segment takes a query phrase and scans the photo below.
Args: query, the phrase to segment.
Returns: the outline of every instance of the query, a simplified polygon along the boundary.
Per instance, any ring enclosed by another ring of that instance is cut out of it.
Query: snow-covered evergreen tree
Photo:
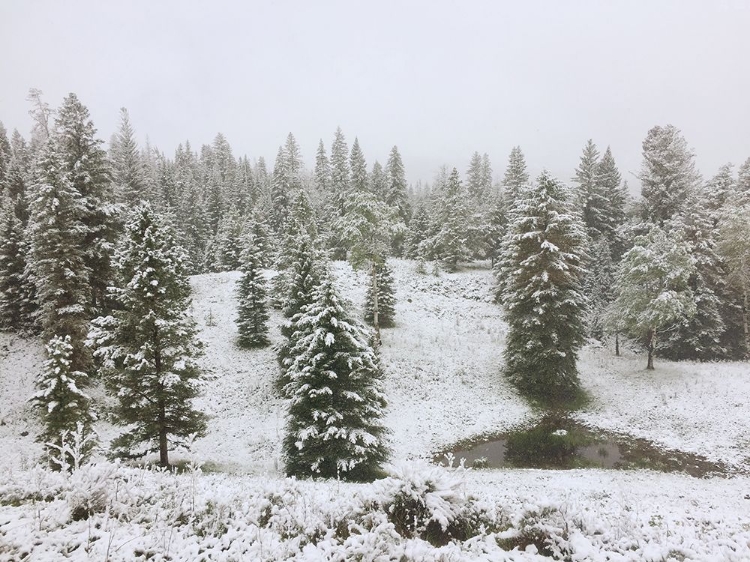
[[[213,247],[215,254],[215,264],[218,271],[234,271],[239,269],[241,262],[243,227],[243,219],[237,211],[227,211],[220,221],[218,230]]]
[[[110,147],[110,156],[113,166],[113,182],[117,200],[130,206],[142,201],[151,199],[151,194],[146,193],[143,175],[143,166],[140,153],[130,121],[128,112],[126,108],[121,108],[120,112],[121,116],[120,127],[115,137],[116,142]]]
[[[29,262],[27,268],[29,277],[34,283],[40,308],[40,323],[44,339],[48,341],[55,336],[70,336],[72,348],[71,367],[73,371],[87,371],[90,365],[90,355],[84,346],[89,321],[90,271],[87,266],[84,245],[90,231],[86,225],[80,222],[80,218],[86,211],[85,203],[79,191],[70,183],[65,163],[56,150],[56,144],[50,141],[40,156],[37,167],[36,182],[32,189],[28,230],[30,245]]]
[[[524,155],[520,147],[516,146],[511,151],[502,183],[505,192],[505,196],[511,203],[507,204],[510,206],[515,198],[518,191],[524,187],[529,182],[529,176],[526,169],[526,163]]]
[[[645,219],[654,224],[661,226],[680,211],[689,197],[696,189],[701,179],[695,168],[694,155],[680,131],[671,124],[664,127],[658,126],[652,128],[643,142],[643,162],[639,176],[642,186],[642,195],[645,201]]]
[[[382,387],[382,374],[375,351],[368,343],[367,333],[349,320],[330,281],[326,279],[315,288],[312,301],[293,320],[305,335],[295,341],[287,361],[287,394],[291,397],[285,438],[283,444],[287,474],[291,476],[334,478],[349,480],[371,480],[380,475],[380,466],[387,459],[386,430],[382,422],[386,402]]]
[[[77,209],[77,218],[82,228],[84,258],[89,277],[90,303],[95,310],[106,310],[106,290],[112,279],[111,256],[118,229],[116,218],[116,209],[112,204],[111,171],[101,140],[96,138],[96,132],[88,110],[72,92],[66,97],[57,113],[53,138],[56,146],[56,150],[64,165],[67,178],[71,185],[81,196],[82,208]]]
[[[584,315],[586,334],[592,338],[602,339],[606,330],[606,310],[614,298],[614,284],[617,265],[613,263],[609,242],[601,236],[597,241],[593,243],[589,252],[589,260],[583,283],[583,292],[587,299],[587,307]]]
[[[430,230],[430,217],[424,204],[420,204],[416,209],[409,225],[409,229],[406,236],[405,251],[405,257],[412,259],[416,259],[427,256],[422,256],[422,245],[424,241],[428,239]]]
[[[479,153],[475,151],[472,156],[466,175],[466,183],[468,195],[473,201],[483,201],[486,195],[484,191],[485,187],[482,170],[482,158]]]
[[[467,246],[468,232],[468,217],[469,213],[466,202],[466,192],[459,177],[458,172],[454,167],[440,195],[439,209],[437,218],[439,229],[434,240],[434,245],[441,261],[448,271],[456,271],[459,263],[470,258],[470,251]]]
[[[736,305],[741,312],[741,322],[743,339],[742,354],[745,359],[750,358],[750,219],[750,199],[744,199],[744,193],[740,192],[726,206],[719,223],[719,232],[717,249],[726,267],[727,275],[726,279],[728,284],[735,289],[738,301]]]
[[[605,214],[606,202],[598,185],[599,151],[590,138],[583,150],[579,163],[572,181],[578,185],[577,194],[577,199],[581,209],[583,218],[587,231],[592,239],[598,239],[602,234],[602,225],[607,223]]]
[[[636,237],[634,246],[623,257],[618,269],[616,284],[617,296],[610,308],[608,315],[616,329],[623,329],[633,337],[643,341],[648,353],[647,369],[654,369],[653,357],[659,333],[685,318],[691,317],[695,312],[695,300],[688,281],[695,271],[687,244],[673,235],[669,235],[661,228],[653,226],[647,235]]]
[[[393,283],[393,274],[386,261],[374,266],[377,277],[377,282],[368,284],[365,302],[365,314],[364,318],[366,322],[372,325],[374,322],[374,313],[375,307],[377,304],[378,316],[378,327],[388,328],[395,325],[395,297]],[[377,289],[377,299],[374,297]]]
[[[94,319],[89,337],[95,356],[101,363],[106,386],[118,402],[113,412],[116,422],[127,428],[112,444],[114,455],[131,457],[158,452],[161,466],[169,466],[169,448],[185,444],[193,435],[202,436],[206,429],[206,416],[194,408],[193,399],[198,395],[202,380],[202,373],[195,360],[200,353],[200,343],[195,339],[196,327],[188,312],[190,291],[186,254],[179,244],[174,230],[170,224],[146,204],[135,209],[127,222],[123,242],[116,255],[115,265],[120,288],[111,289],[118,307],[111,315]]]
[[[688,282],[695,302],[695,312],[692,316],[679,318],[672,329],[657,343],[657,355],[676,360],[714,360],[726,357],[726,350],[722,344],[722,338],[725,328],[721,313],[722,303],[717,293],[721,291],[725,273],[716,250],[717,242],[716,232],[708,201],[703,197],[694,197],[685,206],[684,210],[670,222],[670,228],[676,237],[685,242],[694,268]]]
[[[238,342],[241,347],[249,348],[265,346],[269,344],[267,323],[269,318],[266,300],[266,283],[261,270],[262,247],[256,244],[252,235],[245,235],[241,264],[242,276],[238,282],[238,311],[237,324],[239,335]]]
[[[405,226],[408,225],[411,217],[411,207],[409,203],[407,189],[407,184],[403,162],[397,146],[395,146],[391,149],[385,170],[387,181],[386,203],[394,213],[395,223],[400,223]],[[402,228],[394,232],[391,241],[391,250],[394,256],[402,256],[404,249],[404,242],[405,230]]]
[[[509,327],[505,352],[505,374],[523,393],[550,403],[574,399],[578,392],[577,353],[584,339],[583,315],[585,304],[581,286],[583,275],[584,246],[586,238],[583,224],[575,207],[571,189],[543,171],[535,184],[518,192],[497,270],[501,297]]]
[[[0,197],[0,329],[19,331],[23,330],[27,331],[32,329],[35,321],[36,301],[36,289],[27,272],[28,244],[25,238],[25,230],[22,220],[16,215],[17,203],[9,197]]]
[[[350,159],[351,179],[351,189],[356,192],[368,190],[370,186],[368,177],[366,160],[359,144],[358,138],[356,136],[351,149]]]
[[[31,399],[32,406],[40,412],[44,428],[36,440],[44,444],[48,450],[52,468],[59,470],[85,460],[90,454],[95,442],[92,438],[92,425],[94,418],[91,411],[90,398],[82,390],[87,384],[87,373],[73,369],[71,358],[73,351],[70,336],[61,337],[53,336],[46,346],[47,359],[44,363],[42,372],[38,375],[35,383],[36,392]],[[81,450],[75,452],[74,441],[80,425]],[[81,458],[73,459],[74,452],[80,454]]]
[[[388,186],[388,179],[382,165],[377,161],[375,161],[370,175],[370,189],[373,193],[380,201],[385,202],[387,201]]]

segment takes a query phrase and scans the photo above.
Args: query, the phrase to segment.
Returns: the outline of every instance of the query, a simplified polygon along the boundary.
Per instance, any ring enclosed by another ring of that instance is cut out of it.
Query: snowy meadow
[[[212,375],[197,403],[209,417],[207,435],[173,458],[183,468],[177,473],[109,462],[97,451],[91,463],[69,474],[49,472],[36,465],[43,451],[34,438],[41,428],[27,401],[44,357],[40,341],[0,333],[0,475],[0,560],[525,560],[740,561],[750,559],[750,371],[746,363],[676,363],[658,359],[655,371],[646,371],[644,354],[626,345],[618,358],[610,346],[592,342],[583,349],[578,369],[590,402],[572,416],[588,426],[651,441],[663,449],[696,453],[731,467],[730,474],[702,478],[644,470],[464,469],[457,458],[442,468],[429,462],[433,455],[457,442],[531,425],[543,414],[525,401],[500,373],[507,327],[493,298],[493,276],[485,262],[455,273],[421,274],[413,260],[393,260],[397,325],[382,332],[382,355],[391,459],[387,478],[363,485],[333,480],[306,481],[284,478],[281,454],[286,401],[273,390],[279,367],[272,349],[243,350],[236,347],[236,271],[192,276],[192,310],[206,351],[199,364]],[[369,277],[341,262],[333,262],[333,279],[354,317],[359,317]],[[107,421],[107,397],[97,383],[90,392],[100,419],[95,426],[104,448],[117,431]],[[271,313],[271,337],[280,342],[281,313]]]

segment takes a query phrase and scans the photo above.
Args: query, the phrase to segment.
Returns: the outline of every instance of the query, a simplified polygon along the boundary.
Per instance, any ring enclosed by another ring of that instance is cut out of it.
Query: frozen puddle
[[[679,451],[662,449],[650,441],[594,430],[565,416],[549,414],[532,427],[469,442],[462,442],[435,456],[434,462],[456,464],[463,459],[466,467],[481,468],[500,468],[504,467],[558,469],[589,468],[622,469],[646,468],[666,472],[683,472],[695,477],[704,477],[712,475],[726,475],[733,472],[727,465],[711,461],[701,456]]]

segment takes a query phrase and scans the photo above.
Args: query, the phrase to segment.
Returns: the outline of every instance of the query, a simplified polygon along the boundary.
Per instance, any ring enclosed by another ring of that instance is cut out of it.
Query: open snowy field
[[[572,560],[750,560],[750,397],[750,365],[742,363],[670,363],[657,358],[655,371],[646,372],[644,357],[626,349],[622,358],[605,348],[590,346],[582,351],[579,367],[583,384],[593,399],[574,417],[590,426],[650,440],[666,448],[697,453],[732,466],[740,475],[729,478],[696,479],[685,475],[635,471],[578,470],[572,471],[512,470],[436,472],[451,492],[437,496],[461,506],[469,494],[487,516],[486,535],[461,544],[434,547],[421,540],[401,538],[383,510],[398,482],[418,482],[425,471],[407,468],[389,485],[347,485],[335,482],[293,482],[281,477],[280,441],[283,435],[285,403],[272,393],[277,367],[274,350],[243,351],[235,347],[235,284],[238,272],[193,277],[193,309],[207,353],[201,362],[213,375],[199,404],[211,417],[208,436],[196,442],[192,453],[182,457],[203,463],[204,474],[173,475],[103,465],[67,480],[32,469],[41,449],[33,440],[39,428],[26,402],[44,356],[39,342],[0,333],[0,553],[0,560],[50,560],[131,560],[146,559],[201,560],[341,560],[400,560],[533,560],[542,557],[518,538],[538,527]],[[503,431],[540,418],[499,375],[506,327],[499,308],[491,302],[492,276],[486,265],[452,274],[418,275],[413,262],[394,260],[397,327],[384,331],[382,352],[394,464],[424,459],[460,440]],[[333,265],[337,286],[359,317],[366,287],[366,277],[341,262]],[[109,509],[81,522],[69,521],[81,489],[94,490],[105,489]],[[97,425],[105,443],[115,432],[104,420]],[[280,313],[272,312],[271,335],[278,342]],[[340,521],[356,521],[358,532],[341,533]],[[369,510],[374,514],[367,522],[361,512]],[[101,390],[91,392],[102,403]]]

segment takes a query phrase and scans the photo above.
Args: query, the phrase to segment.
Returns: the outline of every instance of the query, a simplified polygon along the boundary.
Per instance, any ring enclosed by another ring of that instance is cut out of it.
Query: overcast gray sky
[[[386,159],[391,146],[399,145],[410,181],[431,180],[441,163],[466,170],[472,151],[487,152],[499,177],[513,145],[521,145],[534,174],[545,167],[568,181],[586,140],[592,137],[602,151],[609,143],[625,177],[639,169],[641,142],[650,126],[671,123],[680,128],[697,154],[699,168],[708,178],[727,160],[739,164],[750,155],[750,1],[516,1],[454,2],[260,1],[252,2],[72,1],[0,0],[0,121],[27,134],[31,126],[26,98],[29,87],[39,88],[54,108],[72,91],[89,107],[100,136],[107,141],[117,127],[119,107],[127,107],[141,143],[148,134],[152,143],[171,155],[177,144],[187,138],[197,147],[223,131],[237,155],[264,156],[271,165],[277,149],[291,130],[299,141],[308,167],[312,167],[318,139],[323,138],[328,150],[336,126],[341,126],[350,144],[358,136],[369,165]]]

